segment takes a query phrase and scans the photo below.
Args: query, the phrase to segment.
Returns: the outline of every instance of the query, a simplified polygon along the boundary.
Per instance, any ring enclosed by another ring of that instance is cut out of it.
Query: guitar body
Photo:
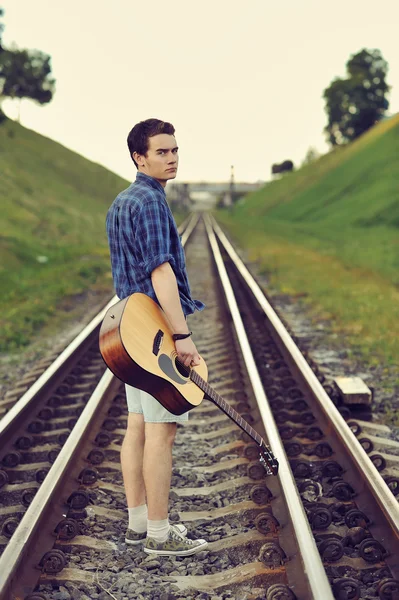
[[[184,367],[177,358],[177,354],[167,318],[157,303],[143,293],[134,293],[111,307],[107,312],[102,323],[99,336],[100,352],[109,369],[123,382],[147,392],[154,397],[172,414],[180,415],[199,405],[205,397],[213,402],[256,442],[259,448],[260,460],[267,474],[278,475],[278,461],[260,435],[207,383],[207,366],[201,357],[200,365],[193,367]]]
[[[190,369],[182,369],[175,361],[177,355],[169,324],[165,315],[156,302],[143,293],[134,293],[111,307],[105,315],[99,334],[100,351],[109,369],[123,382],[147,392],[154,397],[172,414],[180,415],[199,405],[204,397],[204,392],[190,380]],[[201,357],[201,364],[193,369],[206,381],[208,373],[206,365]]]

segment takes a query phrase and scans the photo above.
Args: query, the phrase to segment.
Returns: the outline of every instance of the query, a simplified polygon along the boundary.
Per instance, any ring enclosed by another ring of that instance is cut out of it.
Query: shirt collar
[[[165,190],[163,186],[154,178],[142,172],[138,171],[136,177],[136,182],[142,183],[160,191],[166,196]]]

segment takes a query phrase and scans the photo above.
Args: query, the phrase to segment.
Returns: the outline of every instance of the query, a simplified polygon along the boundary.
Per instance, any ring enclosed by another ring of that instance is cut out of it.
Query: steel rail
[[[17,570],[22,561],[27,548],[33,545],[33,540],[38,531],[41,520],[54,499],[61,480],[69,467],[77,457],[79,449],[92,420],[102,403],[104,397],[116,378],[107,368],[90,398],[47,475],[37,492],[8,544],[0,558],[0,600],[10,600],[11,588],[16,577]],[[0,436],[6,434],[11,425],[26,409],[34,398],[38,396],[48,383],[65,364],[68,360],[101,323],[108,308],[118,301],[118,297],[114,296],[110,302],[100,312],[85,328],[21,398],[0,422]],[[190,230],[182,242],[184,246],[200,218],[197,214],[187,219],[188,223],[185,231]]]
[[[115,295],[107,304],[92,320],[65,349],[45,371],[21,397],[0,420],[0,440],[5,437],[16,420],[22,417],[31,404],[34,399],[38,397],[64,367],[69,360],[79,349],[100,324],[108,308],[114,304],[117,299]]]
[[[21,418],[31,404],[51,383],[56,376],[96,329],[101,323],[108,309],[119,300],[115,294],[105,306],[77,336],[54,361],[39,377],[0,420],[0,440],[4,439],[11,427],[15,423],[17,419]],[[186,218],[178,229],[179,232],[182,236],[182,244],[184,246],[192,232],[198,221],[199,215],[190,215]]]
[[[197,224],[200,217],[199,213],[193,213],[190,220],[185,228],[184,232],[181,236],[181,242],[183,246],[184,247],[191,234],[195,228]]]
[[[259,375],[234,294],[220,251],[212,226],[211,218],[205,214],[204,219],[209,241],[236,331],[247,370],[262,419],[264,428],[271,448],[280,463],[278,476],[284,495],[285,502],[288,509],[306,577],[308,581],[311,596],[306,600],[335,600],[305,512],[295,482],[290,466]]]
[[[24,556],[24,550],[32,541],[33,537],[38,530],[41,518],[45,509],[51,502],[61,479],[69,465],[76,459],[78,449],[81,441],[84,437],[94,415],[101,404],[102,400],[113,380],[113,374],[107,370],[91,396],[72,431],[52,466],[50,472],[43,482],[0,558],[0,571],[1,575],[0,588],[0,600],[10,600],[11,585],[17,569]]]
[[[178,227],[178,233],[182,236],[190,223],[191,222],[192,222],[194,215],[194,213],[189,213],[186,217],[181,223]]]
[[[352,461],[353,465],[362,481],[372,495],[386,519],[390,528],[390,536],[385,535],[383,542],[386,547],[391,547],[392,559],[387,561],[393,571],[396,571],[396,578],[399,574],[398,567],[393,548],[397,551],[399,540],[399,506],[398,502],[338,410],[332,402],[306,360],[266,298],[260,287],[235,251],[233,247],[212,215],[210,221],[219,240],[251,291],[270,323],[286,352],[294,362],[298,372],[320,408],[325,417],[332,426],[341,443]]]

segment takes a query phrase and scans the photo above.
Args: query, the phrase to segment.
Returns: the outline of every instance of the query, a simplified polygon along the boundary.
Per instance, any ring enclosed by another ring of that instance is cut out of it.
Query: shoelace
[[[195,540],[192,540],[188,538],[186,538],[179,534],[176,530],[172,529],[170,529],[170,537],[171,537],[178,541],[186,543],[188,545],[193,545],[195,542]]]

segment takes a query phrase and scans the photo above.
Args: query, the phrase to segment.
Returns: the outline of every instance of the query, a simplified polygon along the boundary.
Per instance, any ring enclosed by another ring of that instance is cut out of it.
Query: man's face
[[[140,171],[158,180],[165,187],[167,180],[176,178],[178,163],[178,149],[175,136],[167,134],[159,134],[149,138],[149,148],[146,155],[139,155],[136,153],[132,154],[139,166]]]

